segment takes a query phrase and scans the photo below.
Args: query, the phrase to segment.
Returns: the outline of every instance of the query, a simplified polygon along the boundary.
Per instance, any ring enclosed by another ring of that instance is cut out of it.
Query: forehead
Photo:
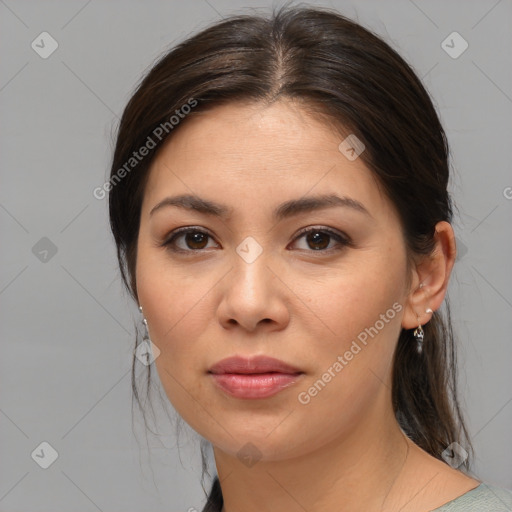
[[[287,161],[302,154],[310,153],[309,157],[323,158],[325,152],[336,150],[341,140],[339,134],[331,127],[300,106],[296,101],[282,100],[269,105],[258,103],[236,102],[226,104],[198,113],[194,112],[172,136],[168,145],[188,158],[196,158],[210,154],[231,160],[238,158],[249,159],[257,152],[261,158]]]
[[[145,209],[149,208],[171,193],[195,193],[204,197],[227,198],[235,194],[245,197],[248,205],[252,199],[271,203],[284,201],[283,194],[295,198],[309,193],[326,194],[334,192],[372,203],[374,208],[383,198],[376,179],[360,158],[350,161],[338,150],[343,134],[292,101],[279,101],[269,106],[251,103],[231,103],[213,108],[185,120],[159,152],[152,164],[144,196]]]

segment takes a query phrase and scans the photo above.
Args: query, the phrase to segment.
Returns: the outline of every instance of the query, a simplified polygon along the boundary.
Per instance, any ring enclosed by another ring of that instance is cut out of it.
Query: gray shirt
[[[467,492],[455,499],[433,510],[432,512],[508,512],[512,512],[512,491],[482,482],[479,486]]]

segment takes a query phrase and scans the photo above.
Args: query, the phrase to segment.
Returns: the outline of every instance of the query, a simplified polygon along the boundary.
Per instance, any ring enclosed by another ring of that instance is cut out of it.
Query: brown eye
[[[351,242],[350,238],[339,233],[326,228],[310,228],[302,231],[295,240],[296,241],[304,237],[307,247],[303,248],[306,250],[324,252],[329,252],[332,250],[340,250],[346,246],[350,246]],[[336,243],[334,247],[329,247],[329,246],[333,238]]]
[[[208,233],[199,230],[197,229],[185,228],[177,231],[165,242],[161,245],[168,247],[169,250],[176,252],[199,252],[206,248],[208,241],[211,237]],[[176,242],[182,238],[183,242],[180,245]]]

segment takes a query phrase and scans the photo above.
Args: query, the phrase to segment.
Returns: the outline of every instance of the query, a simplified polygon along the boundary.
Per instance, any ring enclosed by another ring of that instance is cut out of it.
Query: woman
[[[445,135],[429,96],[409,66],[383,41],[359,25],[330,10],[283,8],[271,17],[241,16],[223,20],[175,47],[151,69],[127,105],[120,124],[109,184],[110,220],[124,283],[140,308],[149,349],[148,372],[153,359],[166,396],[183,419],[213,446],[217,472],[204,511],[308,510],[425,511],[438,510],[509,510],[512,504],[510,493],[469,476],[471,446],[457,400],[454,348],[448,305],[441,312],[456,254],[449,191],[448,147]]]

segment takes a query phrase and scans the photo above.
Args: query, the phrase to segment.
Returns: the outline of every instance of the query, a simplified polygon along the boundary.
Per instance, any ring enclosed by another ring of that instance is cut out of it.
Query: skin
[[[436,226],[436,249],[432,256],[417,261],[408,273],[405,247],[400,220],[394,208],[360,158],[350,162],[338,149],[341,135],[291,101],[282,100],[270,106],[242,103],[224,105],[187,119],[158,154],[151,167],[142,205],[136,271],[137,293],[152,341],[161,351],[154,364],[170,402],[189,425],[212,443],[222,488],[225,512],[286,510],[292,512],[373,510],[410,512],[433,510],[481,483],[427,454],[404,436],[393,414],[391,403],[392,356],[401,328],[412,329],[431,320],[426,308],[438,309],[443,302],[456,253],[453,230],[446,221]],[[215,385],[207,370],[216,362],[234,354],[245,356],[263,354],[283,360],[305,372],[296,383],[268,399],[244,400],[228,396]],[[310,388],[365,329],[374,325],[397,302],[401,308],[307,405],[299,402],[298,395]],[[358,200],[369,213],[365,214],[344,206],[307,212],[276,222],[270,214],[282,202],[307,196],[333,193]],[[171,206],[149,213],[165,197],[189,193],[231,207],[232,214],[224,219]],[[179,236],[174,245],[188,253],[174,253],[164,243],[175,229],[188,226],[206,232],[210,237]],[[248,235],[255,239],[263,251],[250,265],[235,250]],[[343,245],[326,233],[319,239],[297,234],[302,228],[330,229],[350,237],[352,245]],[[254,464],[247,464],[236,455],[243,448],[253,450]]]

